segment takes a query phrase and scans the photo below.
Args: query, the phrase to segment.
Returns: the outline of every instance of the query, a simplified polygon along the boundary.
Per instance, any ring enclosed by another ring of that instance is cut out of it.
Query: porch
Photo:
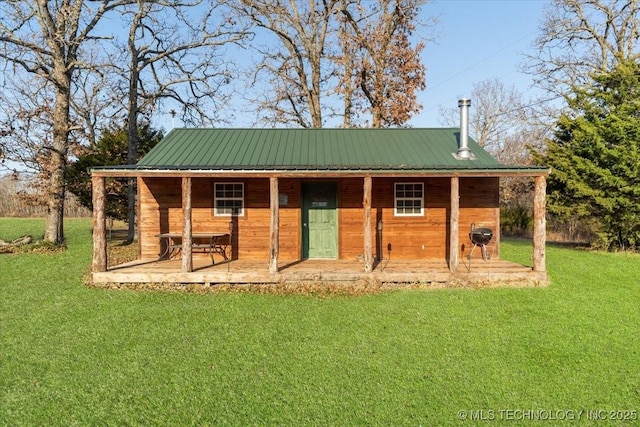
[[[309,282],[335,284],[363,281],[392,287],[413,284],[436,286],[489,286],[496,285],[537,286],[546,285],[548,281],[546,272],[535,271],[530,267],[499,259],[485,261],[476,259],[462,259],[459,271],[453,273],[445,260],[401,260],[385,259],[374,263],[371,271],[365,273],[362,260],[311,260],[281,261],[277,272],[270,273],[264,261],[248,260],[221,260],[212,265],[210,258],[193,256],[193,271],[182,272],[180,259],[162,260],[138,260],[112,267],[108,271],[92,273],[92,282],[97,285],[106,284],[139,284],[144,283],[174,285],[202,284],[214,286],[220,284],[256,284],[301,283]]]

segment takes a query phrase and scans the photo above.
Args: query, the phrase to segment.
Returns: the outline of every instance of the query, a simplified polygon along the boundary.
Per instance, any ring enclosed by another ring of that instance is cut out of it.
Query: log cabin
[[[545,191],[548,168],[533,166],[512,166],[501,164],[468,135],[467,101],[461,99],[461,124],[459,128],[327,129],[281,129],[175,128],[134,166],[93,168],[92,173],[94,212],[94,245],[92,273],[93,281],[208,283],[280,282],[284,280],[354,280],[369,277],[392,282],[421,281],[450,281],[462,278],[533,279],[538,283],[547,281],[545,262]],[[532,267],[517,266],[500,261],[500,178],[516,176],[533,178],[535,190],[533,208],[534,225]],[[105,180],[114,177],[136,177],[138,188],[138,262],[114,268],[108,267],[105,231]],[[473,242],[472,231],[476,228],[489,231],[489,242]]]

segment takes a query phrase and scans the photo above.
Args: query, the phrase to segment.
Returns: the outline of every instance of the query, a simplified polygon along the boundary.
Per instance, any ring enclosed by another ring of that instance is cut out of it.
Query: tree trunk
[[[137,119],[138,115],[138,84],[139,76],[138,65],[139,55],[138,50],[135,44],[135,35],[137,24],[131,26],[129,38],[129,52],[131,56],[130,64],[129,77],[128,106],[128,141],[127,164],[131,165],[135,164],[137,159],[138,133]],[[136,230],[136,197],[137,191],[135,178],[128,179],[128,205],[127,212],[128,230],[126,244],[134,243]],[[141,11],[136,17],[136,21],[141,20],[143,15]]]
[[[69,99],[70,77],[67,73],[60,72],[57,77],[60,84],[57,88],[53,119],[53,140],[50,155],[48,193],[47,211],[44,240],[57,244],[64,244],[64,221],[65,175],[69,129]]]

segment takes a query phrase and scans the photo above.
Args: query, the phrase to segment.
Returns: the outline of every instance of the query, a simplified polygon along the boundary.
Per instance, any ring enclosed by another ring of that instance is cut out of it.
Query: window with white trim
[[[394,183],[394,194],[395,216],[423,216],[423,210],[424,200],[423,183]]]
[[[223,182],[219,183],[215,183],[214,212],[214,216],[230,216],[235,215],[240,216],[244,216],[244,183],[238,182]]]

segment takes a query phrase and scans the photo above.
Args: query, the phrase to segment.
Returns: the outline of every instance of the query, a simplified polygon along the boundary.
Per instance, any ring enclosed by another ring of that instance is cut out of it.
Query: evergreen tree
[[[554,136],[548,143],[546,153],[533,153],[538,162],[553,168],[548,184],[549,211],[561,219],[578,218],[583,220],[594,219],[599,225],[600,245],[607,249],[640,250],[640,65],[634,61],[625,61],[611,71],[594,75],[592,84],[587,87],[575,87],[569,101],[570,111],[559,118]]]
[[[68,188],[78,199],[83,206],[92,209],[92,196],[90,168],[97,166],[118,166],[127,164],[128,148],[128,132],[127,127],[110,129],[104,132],[95,146],[86,149],[78,156],[77,160],[68,166],[66,175]],[[107,192],[106,207],[106,214],[111,217],[125,221],[127,220],[128,195],[127,188],[128,180],[121,178],[107,180],[106,187]],[[138,126],[137,161],[162,139],[163,135],[161,131],[154,130],[148,124]]]

